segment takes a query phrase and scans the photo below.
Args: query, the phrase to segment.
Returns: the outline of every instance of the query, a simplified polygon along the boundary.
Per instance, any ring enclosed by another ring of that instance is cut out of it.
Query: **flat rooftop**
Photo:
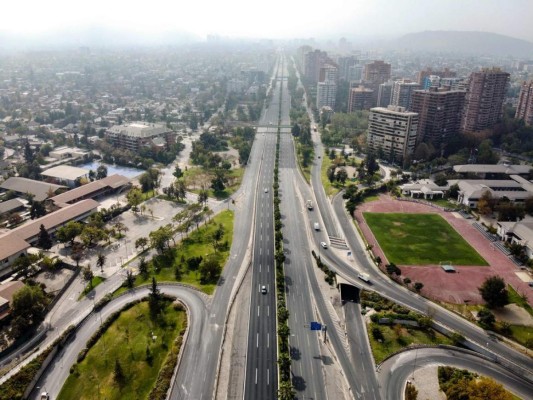
[[[89,172],[89,170],[81,168],[65,165],[60,165],[41,172],[41,175],[58,179],[70,180],[73,181],[79,178],[86,176]]]

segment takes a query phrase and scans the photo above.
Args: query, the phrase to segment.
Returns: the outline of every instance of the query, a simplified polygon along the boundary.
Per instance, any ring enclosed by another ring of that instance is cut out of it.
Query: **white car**
[[[49,396],[48,392],[42,392],[41,395],[40,399],[43,400],[49,400],[50,397]]]
[[[326,242],[320,242],[321,247],[324,247],[322,248],[327,249],[327,247],[328,247]]]
[[[261,293],[263,294],[267,294],[267,290],[266,286],[263,285],[261,288]]]
[[[265,188],[264,191],[266,193],[268,193],[268,188]]]

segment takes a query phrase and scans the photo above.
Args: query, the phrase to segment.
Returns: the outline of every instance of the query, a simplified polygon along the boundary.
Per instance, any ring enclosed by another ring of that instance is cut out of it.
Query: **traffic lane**
[[[482,375],[487,376],[499,382],[522,399],[531,398],[531,393],[533,393],[533,385],[532,385],[501,366],[478,356],[458,350],[454,350],[431,348],[421,348],[423,349],[405,351],[389,359],[382,364],[379,371],[378,378],[381,386],[381,390],[383,398],[388,399],[399,398],[403,392],[404,387],[407,380],[412,378],[414,370],[430,365],[435,365],[450,366],[462,369],[466,369]],[[415,385],[416,383],[416,370],[415,372]]]
[[[365,378],[359,380],[361,384],[361,391],[365,399],[369,399],[380,400],[381,398],[378,383],[376,378],[374,362],[367,337],[367,333],[361,313],[361,306],[357,303],[347,301],[344,305],[346,324],[346,330],[350,347],[351,355],[356,375]]]
[[[284,197],[292,200],[282,201],[281,205],[284,218],[285,245],[286,259],[285,266],[287,305],[290,313],[289,324],[291,331],[291,336],[289,340],[291,348],[293,383],[298,393],[298,397],[307,398],[325,398],[325,386],[322,373],[322,359],[318,343],[318,333],[305,328],[313,318],[313,310],[306,265],[313,265],[306,239],[305,224],[302,214],[302,207],[299,201],[291,201],[297,199],[293,183],[293,177],[294,169],[281,171],[281,182],[284,189]]]

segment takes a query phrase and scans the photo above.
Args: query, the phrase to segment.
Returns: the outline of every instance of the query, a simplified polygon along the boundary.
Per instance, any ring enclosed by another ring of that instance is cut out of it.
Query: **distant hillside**
[[[533,43],[520,39],[498,34],[486,32],[462,31],[424,31],[420,32],[407,34],[396,40],[394,44],[396,48],[409,49],[422,51],[445,52],[449,52],[469,54],[481,54],[503,56],[526,57],[533,57]]]

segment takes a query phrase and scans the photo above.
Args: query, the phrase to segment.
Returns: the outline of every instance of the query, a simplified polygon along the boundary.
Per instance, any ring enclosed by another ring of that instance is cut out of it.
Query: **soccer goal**
[[[451,261],[441,261],[439,264],[442,269],[446,272],[451,272],[449,273],[456,272],[456,271]]]

